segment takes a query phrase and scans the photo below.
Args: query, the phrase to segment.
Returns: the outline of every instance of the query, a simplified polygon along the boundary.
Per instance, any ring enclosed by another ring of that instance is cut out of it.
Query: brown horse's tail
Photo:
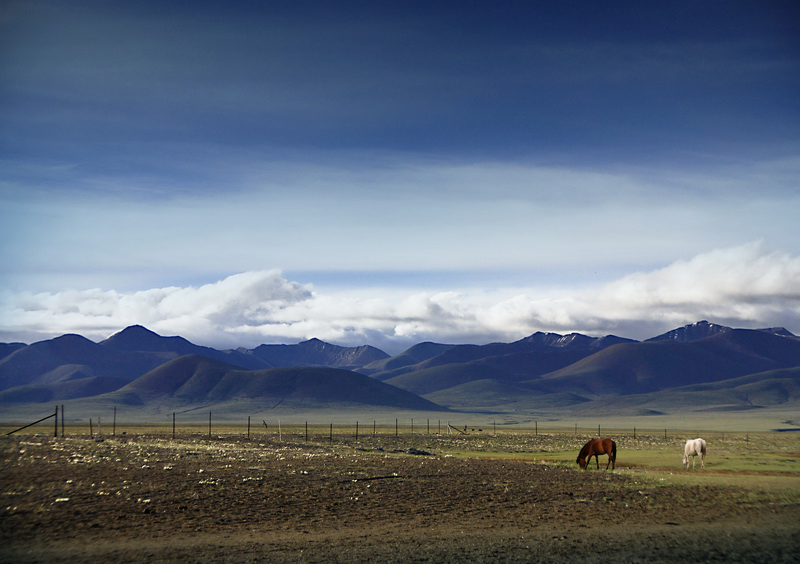
[[[616,454],[617,450],[616,442],[612,440],[612,459],[615,463],[616,458]]]

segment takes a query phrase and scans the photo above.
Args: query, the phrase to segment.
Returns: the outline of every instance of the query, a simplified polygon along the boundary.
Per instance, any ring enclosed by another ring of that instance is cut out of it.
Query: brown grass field
[[[178,562],[625,562],[797,562],[800,554],[800,467],[797,432],[707,436],[709,452],[705,470],[684,471],[681,464],[683,436],[613,434],[618,446],[617,469],[580,471],[574,461],[578,450],[590,435],[522,430],[468,429],[467,434],[375,432],[363,429],[357,440],[351,432],[329,435],[330,428],[313,427],[307,440],[302,426],[244,436],[240,429],[220,429],[209,437],[200,425],[172,437],[170,428],[129,428],[124,434],[56,437],[39,427],[0,438],[1,561],[17,563]]]

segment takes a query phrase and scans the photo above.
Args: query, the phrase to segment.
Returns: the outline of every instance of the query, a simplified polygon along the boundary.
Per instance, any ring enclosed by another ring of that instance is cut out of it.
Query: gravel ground
[[[220,438],[207,439],[136,436],[99,440],[4,436],[0,444],[0,561],[23,563],[46,562],[90,563],[105,562],[573,562],[673,562],[677,560],[740,562],[797,562],[800,551],[800,506],[759,498],[730,487],[689,487],[642,485],[633,472],[582,471],[557,465],[515,460],[463,459],[400,448],[363,450],[319,444]]]

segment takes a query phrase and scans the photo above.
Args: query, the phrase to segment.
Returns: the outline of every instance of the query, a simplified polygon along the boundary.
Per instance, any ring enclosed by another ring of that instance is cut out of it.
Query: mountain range
[[[131,326],[98,343],[73,333],[27,345],[20,343],[0,344],[0,409],[16,406],[71,401],[164,410],[229,407],[244,403],[267,410],[276,408],[302,410],[360,407],[438,412],[529,413],[550,410],[626,414],[656,414],[668,409],[729,410],[800,407],[800,339],[784,328],[736,329],[702,321],[639,342],[614,336],[592,337],[576,333],[566,335],[538,332],[515,342],[481,345],[422,342],[393,357],[372,346],[343,347],[313,339],[291,345],[261,345],[253,349],[219,350],[194,344],[181,337],[163,337],[141,326]]]

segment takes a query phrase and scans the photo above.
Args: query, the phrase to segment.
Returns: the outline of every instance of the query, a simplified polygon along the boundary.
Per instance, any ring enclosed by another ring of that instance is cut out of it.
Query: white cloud
[[[92,338],[103,338],[127,325],[141,324],[164,334],[179,334],[202,341],[231,341],[225,337],[236,328],[250,324],[258,325],[268,323],[290,304],[312,298],[311,290],[299,284],[285,280],[277,270],[238,273],[214,283],[196,287],[167,287],[128,293],[122,293],[112,290],[70,290],[54,293],[5,293],[2,300],[2,308],[4,323],[2,331],[6,334],[17,333],[25,335],[40,334],[43,338],[68,332],[79,333]]]
[[[576,331],[593,335],[612,334],[641,339],[702,318],[737,327],[785,326],[796,332],[800,327],[800,257],[766,249],[761,241],[739,246],[717,249],[651,271],[634,273],[598,287],[575,289],[522,289],[491,292],[465,289],[442,292],[426,292],[379,289],[321,292],[287,279],[277,270],[244,272],[200,287],[169,287],[126,293],[109,290],[72,290],[55,293],[4,293],[0,306],[3,322],[0,335],[44,339],[72,331],[99,340],[131,324],[142,324],[164,335],[180,334],[197,343],[213,346],[254,346],[266,342],[295,342],[313,337],[348,346],[368,343],[396,352],[423,339],[444,342],[480,342],[516,340],[538,330],[566,333]]]
[[[783,253],[767,251],[760,241],[739,246],[713,250],[653,271],[634,273],[595,289],[588,289],[569,295],[556,295],[537,299],[527,295],[519,296],[512,301],[500,303],[493,307],[494,325],[504,322],[519,326],[544,326],[556,331],[574,330],[591,333],[619,332],[624,336],[643,338],[679,325],[706,318],[721,323],[741,327],[756,327],[783,325],[796,330],[800,321],[800,258]]]

